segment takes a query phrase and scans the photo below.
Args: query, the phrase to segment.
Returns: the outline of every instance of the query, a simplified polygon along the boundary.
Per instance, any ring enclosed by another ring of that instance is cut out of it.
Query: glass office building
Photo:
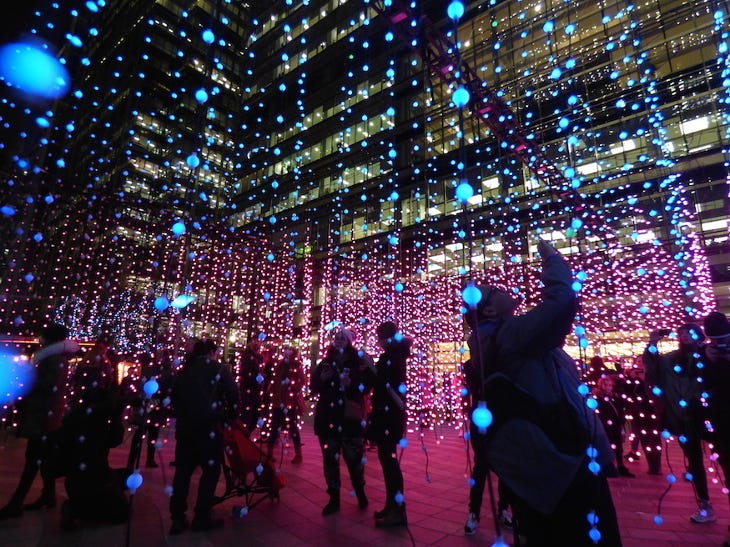
[[[355,325],[370,348],[375,323],[390,316],[421,341],[417,352],[428,371],[448,371],[463,358],[459,292],[466,282],[489,280],[517,288],[527,307],[537,298],[536,237],[550,237],[579,273],[582,310],[573,346],[582,351],[628,356],[643,342],[644,330],[730,309],[727,209],[727,7],[724,2],[614,2],[496,1],[465,4],[463,16],[450,17],[443,2],[285,1],[130,1],[78,3],[77,10],[44,5],[28,26],[51,42],[71,74],[71,91],[53,103],[12,96],[3,101],[6,162],[5,210],[2,317],[10,332],[23,332],[52,317],[76,324],[81,335],[121,321],[107,310],[124,308],[140,335],[126,334],[131,348],[184,334],[211,333],[234,349],[260,331],[273,340],[298,339],[316,357],[336,324]]]

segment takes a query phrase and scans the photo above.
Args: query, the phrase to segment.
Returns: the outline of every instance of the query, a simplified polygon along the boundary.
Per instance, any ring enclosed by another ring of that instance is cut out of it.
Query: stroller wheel
[[[241,518],[247,515],[248,513],[248,507],[242,506],[234,506],[232,509],[232,514],[234,518]]]

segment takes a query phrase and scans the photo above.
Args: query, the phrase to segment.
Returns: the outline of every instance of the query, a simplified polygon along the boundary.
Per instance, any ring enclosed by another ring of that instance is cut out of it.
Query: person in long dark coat
[[[370,368],[374,378],[373,382],[372,409],[368,420],[367,439],[376,443],[379,461],[383,472],[386,492],[385,508],[375,512],[376,526],[380,527],[406,525],[407,519],[403,495],[404,481],[398,458],[398,447],[406,432],[406,396],[407,374],[406,366],[412,344],[412,340],[399,333],[396,324],[391,321],[385,321],[377,327],[378,340],[383,350],[376,365]]]

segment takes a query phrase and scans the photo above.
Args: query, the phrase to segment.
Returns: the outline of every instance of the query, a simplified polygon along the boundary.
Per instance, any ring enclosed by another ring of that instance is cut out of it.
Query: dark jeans
[[[597,527],[601,534],[600,544],[609,547],[622,547],[617,518],[607,479],[602,475],[594,476],[585,465],[579,471],[553,513],[546,515],[535,510],[512,492],[509,493],[516,525],[515,533],[524,536],[528,547],[553,547],[560,545],[575,547],[593,547],[595,544],[589,536],[590,526],[587,519],[588,511],[594,511],[598,519]]]
[[[21,507],[39,471],[43,481],[42,492],[41,496],[45,499],[55,498],[55,477],[52,469],[54,462],[49,460],[53,455],[52,447],[58,437],[55,433],[46,435],[45,439],[37,438],[27,440],[24,467],[21,474],[19,483],[10,501],[13,506]]]
[[[190,434],[181,435],[178,431],[175,453],[176,464],[173,482],[173,491],[170,501],[170,511],[173,520],[182,520],[188,507],[187,501],[192,474],[199,465],[203,471],[198,485],[197,500],[194,510],[196,519],[203,520],[209,519],[213,504],[215,491],[220,474],[224,455],[222,434],[218,431],[212,439],[208,433]]]
[[[397,445],[396,441],[390,442],[383,442],[377,443],[378,458],[382,468],[386,492],[386,499],[387,503],[394,503],[395,497],[398,493],[403,493],[404,483],[402,472],[399,463],[397,453]]]
[[[693,477],[692,483],[695,491],[696,498],[699,500],[709,501],[709,494],[701,440],[696,437],[691,437],[684,443],[680,443],[684,456],[686,469]]]
[[[489,471],[489,467],[486,458],[486,439],[484,435],[477,432],[477,428],[472,423],[470,438],[471,445],[474,453],[474,464],[471,477],[474,483],[471,487],[469,493],[469,512],[479,516],[483,500],[485,485]],[[508,500],[509,493],[501,480],[498,483],[498,491],[497,510],[500,511],[507,509],[509,505]]]
[[[301,446],[301,438],[299,428],[299,418],[297,414],[293,409],[285,413],[283,408],[275,408],[272,413],[271,432],[268,443],[270,445],[274,445],[279,438],[281,430],[284,429],[288,431],[294,446],[297,447]]]
[[[323,464],[324,476],[329,494],[337,494],[341,487],[339,454],[341,454],[347,466],[353,488],[357,489],[364,487],[364,465],[362,460],[364,452],[364,442],[362,437],[318,437],[323,456]]]

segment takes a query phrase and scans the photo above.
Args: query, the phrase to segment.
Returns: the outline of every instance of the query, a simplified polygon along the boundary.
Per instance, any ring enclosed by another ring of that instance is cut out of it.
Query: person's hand
[[[553,255],[559,254],[557,250],[547,241],[543,239],[540,239],[537,245],[537,249],[540,256],[543,260]]]
[[[649,339],[649,345],[651,345],[656,346],[659,341],[664,337],[664,332],[661,330],[655,330],[650,332]]]
[[[320,377],[323,382],[327,382],[331,380],[334,376],[336,371],[334,366],[330,364],[324,364],[321,369]]]

